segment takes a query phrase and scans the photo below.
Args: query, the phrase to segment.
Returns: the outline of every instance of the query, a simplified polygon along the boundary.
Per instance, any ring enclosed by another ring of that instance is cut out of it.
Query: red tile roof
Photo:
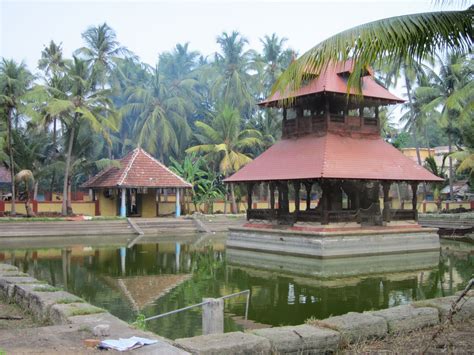
[[[414,162],[391,145],[385,142],[378,136],[355,137],[343,136],[332,133],[328,133],[323,137],[309,136],[302,137],[295,139],[286,139],[278,142],[240,170],[225,180],[225,182],[263,181],[328,178],[343,179],[363,179],[405,181],[442,181],[442,180]]]
[[[326,92],[342,94],[347,94],[347,76],[342,74],[352,72],[353,64],[352,60],[335,64],[331,64],[314,79],[310,81],[308,85],[302,87],[292,94],[287,93],[282,95],[280,91],[258,104],[263,106],[274,104],[280,100],[292,97],[296,97]],[[392,94],[385,88],[375,81],[373,75],[372,70],[368,67],[366,75],[362,77],[362,93],[364,97],[370,98],[387,100],[391,103],[401,103],[405,101]],[[351,88],[350,94],[357,94],[356,88]]]
[[[174,173],[141,148],[136,148],[120,160],[120,167],[111,167],[103,170],[83,184],[82,187],[89,188],[137,187],[160,188],[192,188],[192,185]]]
[[[4,183],[9,184],[11,183],[11,177],[10,170],[8,169],[0,163],[0,183]]]

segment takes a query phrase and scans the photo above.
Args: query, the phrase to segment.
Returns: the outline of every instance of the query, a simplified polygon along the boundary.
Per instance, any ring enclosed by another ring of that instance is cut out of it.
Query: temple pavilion
[[[327,224],[335,222],[356,222],[366,225],[380,225],[393,220],[417,220],[417,189],[420,182],[437,182],[442,180],[414,162],[380,137],[380,107],[404,102],[376,82],[371,68],[364,71],[361,81],[362,95],[354,89],[348,94],[347,82],[353,67],[352,61],[327,65],[326,69],[294,93],[287,95],[278,92],[258,105],[265,107],[281,108],[283,112],[282,139],[237,172],[225,180],[226,183],[245,184],[248,192],[247,220],[271,220],[290,225],[300,221]],[[390,209],[389,191],[392,183],[406,182],[412,189],[412,208],[408,210]],[[259,183],[268,183],[270,192],[270,209],[254,209],[252,203],[252,190]],[[311,208],[312,189],[316,184],[322,193],[316,208]],[[295,211],[290,213],[289,195],[294,195]],[[300,208],[300,193],[305,195],[306,208]],[[383,195],[383,205],[381,206],[379,194]],[[275,190],[278,196],[275,202]]]
[[[99,215],[152,217],[160,215],[160,195],[165,194],[175,195],[175,215],[179,216],[181,212],[181,202],[183,195],[182,191],[192,188],[192,185],[171,171],[167,167],[141,148],[136,148],[119,160],[118,166],[112,166],[103,170],[83,184],[82,187],[92,189],[94,194],[94,200],[98,201]]]

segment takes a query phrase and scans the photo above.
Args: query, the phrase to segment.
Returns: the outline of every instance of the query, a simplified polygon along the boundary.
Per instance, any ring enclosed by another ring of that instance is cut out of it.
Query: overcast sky
[[[214,1],[181,0],[169,1],[150,0],[146,1],[96,1],[86,0],[82,1],[60,0],[53,1],[33,0],[0,0],[0,56],[25,61],[31,70],[35,70],[42,48],[52,40],[63,44],[65,54],[68,58],[73,51],[83,45],[81,33],[89,27],[105,22],[115,30],[119,41],[134,52],[146,63],[155,64],[159,53],[170,50],[178,43],[190,42],[190,48],[207,55],[217,52],[216,36],[225,31],[239,30],[250,42],[250,47],[261,50],[259,39],[266,34],[276,33],[280,36],[288,38],[288,45],[301,54],[322,40],[344,29],[373,20],[404,14],[437,10],[433,2],[417,0],[403,1],[268,1],[261,0],[233,1],[228,0]]]

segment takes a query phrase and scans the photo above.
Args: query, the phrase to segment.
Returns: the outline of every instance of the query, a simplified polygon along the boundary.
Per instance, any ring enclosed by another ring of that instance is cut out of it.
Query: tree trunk
[[[448,152],[449,172],[449,182],[450,200],[452,201],[454,197],[453,184],[453,167],[451,154],[452,152],[452,141],[451,122],[449,117],[449,121],[448,142]]]
[[[232,213],[238,213],[237,206],[235,198],[234,187],[232,183],[230,185],[231,197]]]
[[[71,158],[74,138],[75,134],[75,125],[73,121],[69,142],[66,160],[64,178],[63,190],[62,213],[63,217],[68,215],[68,203],[67,205],[68,196],[69,174]]]
[[[7,127],[8,133],[7,131],[9,162],[10,173],[11,179],[11,190],[12,194],[11,209],[10,216],[16,216],[15,196],[16,198],[15,184],[14,161],[13,157],[12,142],[12,122],[11,113],[12,109],[7,107]]]
[[[35,181],[34,186],[33,200],[37,200],[38,190],[38,183],[39,185],[38,181]]]
[[[25,200],[25,208],[27,215],[27,217],[32,217],[35,215],[31,207],[30,202],[30,196],[29,185],[27,181],[24,182],[25,188],[25,195],[26,193]]]
[[[407,93],[407,96],[409,101],[410,113],[412,125],[412,130],[413,138],[415,145],[416,153],[417,157],[418,165],[422,166],[419,143],[418,141],[417,130],[414,108],[412,100],[411,89],[411,84],[407,76],[406,71],[406,67],[404,71],[405,73],[405,81]],[[423,200],[427,199],[426,198],[426,183],[423,183]]]
[[[68,215],[72,215],[73,214],[72,205],[72,176],[69,176],[68,179],[68,185],[67,204],[67,213]]]

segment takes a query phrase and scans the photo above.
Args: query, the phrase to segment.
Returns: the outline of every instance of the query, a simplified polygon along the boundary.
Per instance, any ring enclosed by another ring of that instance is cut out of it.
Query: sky
[[[276,34],[287,39],[287,45],[300,55],[328,37],[346,29],[368,22],[398,15],[441,10],[434,0],[367,0],[363,1],[353,0],[295,0],[173,0],[81,0],[0,0],[0,56],[26,62],[31,71],[37,72],[37,64],[43,48],[52,40],[62,44],[65,57],[71,57],[74,50],[84,45],[81,35],[88,27],[106,23],[116,31],[118,41],[139,56],[140,60],[151,65],[156,64],[159,53],[172,50],[176,44],[190,42],[190,50],[197,50],[205,56],[212,56],[219,49],[215,38],[224,31],[231,32],[235,29],[248,39],[250,48],[261,50],[260,39],[265,35]],[[443,10],[469,7],[470,2],[455,1],[455,5],[443,6]],[[398,105],[393,111],[394,123],[398,124],[402,108]],[[391,90],[398,96],[404,97],[402,86]]]
[[[30,70],[35,70],[42,49],[52,40],[63,45],[65,56],[70,57],[74,50],[84,45],[81,35],[87,28],[105,22],[115,30],[119,41],[139,56],[142,61],[152,65],[156,63],[159,53],[171,50],[178,43],[190,42],[190,48],[208,56],[217,51],[216,37],[223,32],[237,30],[249,40],[249,48],[261,49],[260,37],[274,33],[288,39],[287,44],[301,54],[326,38],[343,30],[373,20],[410,13],[438,10],[432,1],[411,0],[393,1],[297,1],[243,0],[237,1],[167,0],[123,1],[61,0],[48,1],[38,0],[0,0],[0,56],[26,62]]]

